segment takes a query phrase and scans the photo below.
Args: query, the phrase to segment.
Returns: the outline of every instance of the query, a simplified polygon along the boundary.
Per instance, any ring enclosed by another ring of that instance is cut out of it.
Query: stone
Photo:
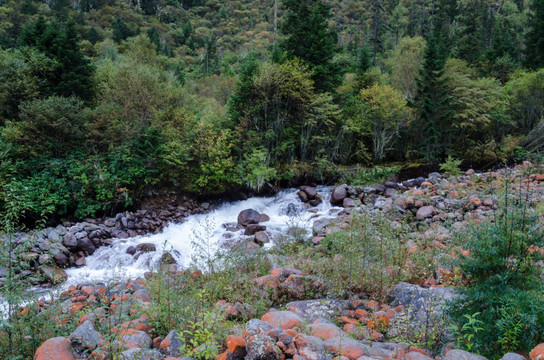
[[[343,201],[347,196],[347,185],[340,185],[333,190],[331,196],[330,201],[332,205],[342,205]]]
[[[71,233],[66,233],[63,238],[63,240],[62,242],[64,246],[71,250],[75,250],[77,247],[77,240],[75,236]]]
[[[301,186],[299,189],[305,193],[306,193],[309,199],[313,199],[318,195],[317,191],[314,187],[308,186]]]
[[[259,231],[255,233],[254,239],[256,243],[260,245],[264,245],[266,243],[270,242],[269,236],[263,231]]]
[[[67,338],[61,337],[57,337],[49,339],[42,344],[37,350],[34,356],[34,360],[76,360],[76,359],[71,349],[70,342]]]
[[[266,230],[266,226],[257,224],[249,224],[248,226],[247,224],[245,231],[244,230],[244,235],[249,236],[253,235],[257,232],[264,231]]]
[[[444,360],[486,360],[488,359],[484,357],[476,354],[461,350],[455,349],[453,350],[448,351],[444,358]]]
[[[73,349],[79,354],[82,355],[87,352],[92,352],[99,344],[102,339],[100,332],[96,331],[91,321],[87,320],[80,325],[70,336],[69,339]]]
[[[424,220],[424,219],[432,217],[436,210],[435,209],[433,206],[424,206],[420,208],[419,208],[416,214],[416,219],[419,220]]]
[[[149,243],[141,243],[137,245],[135,249],[136,252],[152,252],[156,251],[156,247],[155,244]]]
[[[324,345],[327,350],[335,353],[345,357],[351,360],[355,360],[363,356],[369,356],[373,354],[371,347],[347,336],[337,337],[328,340],[324,342]]]
[[[310,335],[317,337],[325,341],[333,338],[342,336],[346,336],[340,328],[334,324],[329,322],[322,321],[316,320],[317,321],[308,326],[308,331]]]
[[[259,223],[267,222],[270,221],[270,217],[268,215],[264,214],[260,214],[259,219]]]
[[[542,343],[538,345],[529,353],[531,360],[544,360],[544,343]]]
[[[151,339],[145,332],[131,329],[129,329],[123,332],[122,341],[126,348],[148,348],[151,343]]]
[[[286,307],[288,310],[296,314],[306,322],[312,322],[318,319],[322,319],[331,320],[336,317],[337,314],[346,309],[349,305],[347,301],[323,299],[317,299],[319,300],[296,301],[288,303]]]
[[[280,360],[282,354],[281,350],[276,344],[275,340],[267,334],[275,328],[273,326],[260,320],[253,319],[248,322],[244,332],[244,340],[246,343],[247,354],[245,358],[247,360]]]
[[[56,266],[52,265],[41,265],[40,268],[41,273],[47,282],[48,282],[55,285],[67,280],[68,277],[65,271]]]
[[[526,360],[526,358],[521,355],[514,353],[508,353],[504,355],[500,360]]]
[[[136,252],[136,248],[133,246],[129,246],[126,251],[127,254],[134,255]]]
[[[405,360],[433,360],[433,359],[419,352],[413,351],[412,351],[407,354],[404,357]]]
[[[180,355],[180,348],[183,346],[183,342],[180,337],[176,330],[171,330],[168,334],[160,344],[159,349],[164,353],[171,356],[176,356]]]
[[[342,204],[344,208],[350,208],[355,207],[357,206],[357,202],[353,199],[349,198],[345,198]]]
[[[315,221],[312,228],[313,233],[315,236],[319,235],[323,235],[326,227],[332,222],[332,219],[331,219],[323,218],[325,219],[320,219]]]
[[[246,348],[246,342],[243,337],[239,336],[228,336],[226,341],[228,350],[234,357],[241,358],[245,357],[247,353]]]
[[[309,198],[307,194],[303,191],[298,191],[297,194],[302,202],[305,203],[309,201]]]
[[[256,211],[252,209],[247,209],[240,212],[237,219],[238,223],[239,224],[245,227],[251,224],[258,224],[260,221],[260,214]]]
[[[120,358],[122,360],[158,360],[163,358],[162,354],[159,351],[139,348],[132,348],[122,352]]]
[[[299,316],[292,312],[288,311],[269,311],[262,316],[261,320],[283,330],[287,330],[301,325],[302,320]]]

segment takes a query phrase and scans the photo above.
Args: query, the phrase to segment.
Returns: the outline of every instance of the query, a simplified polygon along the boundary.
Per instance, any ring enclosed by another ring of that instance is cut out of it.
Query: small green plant
[[[372,184],[377,183],[382,183],[386,181],[396,174],[400,171],[400,166],[377,166],[370,168],[357,168],[353,170],[345,170],[340,182],[355,185],[363,186]]]
[[[462,173],[459,167],[461,165],[462,161],[462,160],[457,159],[453,158],[450,154],[450,156],[448,156],[445,162],[441,164],[440,165],[440,170],[444,172],[446,175],[454,177],[461,175]]]
[[[456,324],[451,325],[448,329],[452,330],[453,334],[456,338],[458,347],[463,348],[470,352],[473,351],[474,345],[474,338],[478,332],[482,331],[484,327],[480,327],[485,323],[477,318],[480,314],[480,312],[477,312],[471,315],[467,314],[463,315],[466,319],[466,322],[460,327]]]

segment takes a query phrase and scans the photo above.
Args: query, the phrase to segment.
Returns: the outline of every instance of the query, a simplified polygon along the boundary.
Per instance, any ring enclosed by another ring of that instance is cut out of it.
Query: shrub
[[[455,177],[461,175],[462,173],[459,167],[463,161],[453,158],[450,154],[444,163],[440,164],[440,169],[442,172],[443,170],[446,175]]]
[[[524,201],[520,193],[514,197],[506,192],[502,213],[495,220],[476,225],[471,229],[457,235],[469,252],[468,256],[460,255],[457,265],[469,280],[469,284],[460,290],[461,296],[449,305],[449,313],[453,322],[461,329],[467,322],[467,316],[480,312],[479,320],[483,322],[483,330],[475,333],[473,339],[474,349],[488,356],[513,350],[525,352],[544,339],[544,283],[540,277],[542,270],[538,263],[543,257],[544,238],[542,232],[542,216],[528,206],[528,194]]]

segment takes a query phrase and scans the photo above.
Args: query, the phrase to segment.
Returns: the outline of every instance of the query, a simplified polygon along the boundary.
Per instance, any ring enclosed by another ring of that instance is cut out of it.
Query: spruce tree
[[[131,36],[133,35],[132,33],[125,23],[122,17],[121,16],[117,16],[112,26],[113,34],[113,40],[119,43]]]
[[[531,6],[533,13],[531,20],[531,29],[527,35],[526,48],[526,65],[532,68],[544,67],[544,0],[533,0]]]
[[[329,6],[323,4],[321,0],[310,0],[306,1],[294,0],[284,0],[284,5],[287,11],[286,17],[281,29],[285,37],[280,46],[289,58],[297,57],[307,64],[314,73],[313,78],[316,90],[322,92],[333,91],[341,82],[341,68],[333,59],[337,51],[337,33],[328,27],[327,21],[331,16]]]
[[[446,81],[443,76],[446,57],[445,51],[443,48],[440,36],[433,31],[429,37],[425,50],[423,67],[418,82],[418,91],[416,102],[419,108],[419,120],[417,125],[414,130],[417,131],[415,138],[419,138],[420,151],[427,161],[439,161],[445,158],[448,148],[448,135],[452,130],[451,123],[452,113],[450,97],[446,85]]]

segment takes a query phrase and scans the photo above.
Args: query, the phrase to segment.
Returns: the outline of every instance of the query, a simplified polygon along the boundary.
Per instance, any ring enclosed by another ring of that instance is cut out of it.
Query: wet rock
[[[500,360],[526,360],[524,359],[526,358],[521,355],[514,353],[508,353],[504,355]]]
[[[67,280],[67,275],[65,271],[56,266],[52,265],[43,265],[41,266],[40,267],[40,271],[46,281],[54,285],[55,285]]]
[[[135,249],[137,253],[138,252],[152,252],[156,251],[156,248],[155,244],[149,243],[140,243],[142,244],[138,244]]]
[[[314,187],[308,186],[301,186],[299,189],[305,193],[306,193],[309,199],[313,199],[318,195],[317,191]]]
[[[349,198],[345,198],[343,201],[343,204],[342,204],[344,208],[350,208],[355,207],[357,206],[357,202],[353,199]]]
[[[297,194],[302,202],[305,203],[309,201],[309,198],[307,194],[303,191],[298,191]]]
[[[134,255],[136,252],[136,248],[133,246],[129,246],[126,251],[127,254]]]
[[[238,216],[238,224],[239,224],[245,227],[246,226],[252,224],[258,224],[260,221],[260,214],[256,211],[252,209],[247,209],[242,211],[241,211]]]
[[[257,224],[249,224],[248,226],[247,224],[245,231],[244,230],[244,235],[248,236],[253,235],[257,232],[264,231],[266,230],[266,226]]]
[[[78,354],[82,355],[86,353],[92,352],[99,344],[102,339],[100,334],[95,329],[91,321],[87,320],[76,329],[69,337],[72,347]]]
[[[259,219],[259,223],[267,222],[270,221],[270,217],[266,214],[260,214]]]

